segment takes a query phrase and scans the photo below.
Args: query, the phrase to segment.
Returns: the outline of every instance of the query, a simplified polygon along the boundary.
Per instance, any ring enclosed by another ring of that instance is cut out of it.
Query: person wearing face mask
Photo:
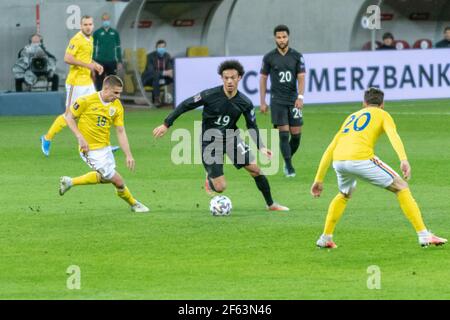
[[[160,92],[160,85],[167,85],[173,83],[173,66],[172,59],[166,48],[167,45],[165,40],[158,40],[156,44],[156,50],[152,52],[147,55],[147,61],[146,68],[142,76],[142,82],[144,86],[153,86],[153,103],[157,106],[161,105]]]
[[[104,13],[102,16],[102,26],[94,32],[93,36],[94,40],[94,60],[103,66],[104,70],[103,74],[96,73],[95,85],[97,90],[101,91],[104,78],[109,75],[116,75],[118,70],[122,70],[122,59],[120,37],[118,31],[112,28],[109,13]]]

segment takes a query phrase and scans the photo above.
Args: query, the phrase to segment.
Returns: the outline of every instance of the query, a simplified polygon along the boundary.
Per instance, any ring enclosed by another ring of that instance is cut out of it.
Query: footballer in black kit
[[[266,113],[268,108],[266,102],[267,80],[270,75],[271,85],[270,94],[271,98],[270,102],[271,116],[273,125],[279,130],[281,152],[285,162],[284,172],[287,177],[295,177],[295,170],[292,164],[292,158],[299,148],[301,139],[301,131],[303,124],[303,99],[305,79],[305,61],[301,53],[289,47],[289,36],[290,32],[288,27],[284,25],[279,25],[274,30],[275,42],[278,47],[264,56],[261,70],[260,87],[260,92],[261,112]]]
[[[205,184],[206,191],[211,195],[224,192],[226,185],[223,169],[225,153],[230,158],[237,169],[245,168],[254,179],[266,202],[268,211],[288,211],[289,209],[273,201],[268,180],[257,165],[249,147],[240,137],[237,123],[241,116],[244,116],[250,135],[260,151],[270,158],[272,152],[266,148],[261,140],[253,105],[249,98],[237,90],[238,84],[244,74],[244,67],[237,60],[229,60],[224,62],[219,66],[218,73],[222,78],[224,85],[206,90],[184,101],[164,120],[164,124],[154,129],[153,133],[155,137],[162,137],[168,130],[179,116],[186,112],[203,106],[201,143],[202,147],[202,162],[207,173]]]

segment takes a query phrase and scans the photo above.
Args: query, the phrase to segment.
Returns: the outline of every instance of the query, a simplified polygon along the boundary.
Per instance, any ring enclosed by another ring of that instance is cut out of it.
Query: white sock
[[[321,238],[326,241],[331,241],[333,236],[334,235],[328,235],[322,234]]]
[[[430,232],[428,230],[425,230],[417,232],[418,236],[421,237],[426,237],[430,235]]]

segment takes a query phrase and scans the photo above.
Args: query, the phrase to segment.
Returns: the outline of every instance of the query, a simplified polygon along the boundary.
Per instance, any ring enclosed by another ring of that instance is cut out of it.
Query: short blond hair
[[[83,15],[81,18],[80,23],[83,23],[83,20],[88,19],[93,19],[93,17],[89,15]]]
[[[123,87],[123,82],[120,77],[119,77],[115,75],[110,75],[106,77],[105,78],[103,82],[104,87],[105,85],[110,87],[114,86]]]

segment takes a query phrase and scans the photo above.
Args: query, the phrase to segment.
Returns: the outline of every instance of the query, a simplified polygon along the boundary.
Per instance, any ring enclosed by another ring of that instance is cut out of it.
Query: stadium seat
[[[139,48],[135,51],[130,48],[126,48],[124,51],[125,74],[124,77],[124,91],[128,94],[135,94],[138,87],[137,80],[135,74],[136,68],[140,75],[142,75],[146,68],[147,62],[147,50],[144,48]],[[168,93],[168,85],[161,85],[160,89],[162,97],[166,97]],[[153,86],[145,86],[144,89],[147,92],[153,92]],[[167,100],[165,99],[161,99],[162,101]]]
[[[135,92],[135,85],[133,79],[133,75],[131,74],[125,74],[124,77],[124,89],[125,93],[130,94],[134,94]]]
[[[431,40],[427,39],[419,39],[414,43],[413,48],[418,49],[429,49],[433,47],[432,42]]]
[[[363,50],[371,50],[371,41],[366,42],[363,46],[362,49]],[[380,47],[383,44],[379,41],[376,41],[376,48]]]
[[[136,92],[137,85],[137,81],[135,78],[135,74],[136,68],[140,75],[143,73],[146,67],[147,54],[147,50],[144,48],[138,48],[136,51],[130,48],[125,48],[123,54],[125,71],[124,82],[124,87],[125,85],[124,91],[129,94],[132,94]]]
[[[209,55],[209,48],[205,46],[191,46],[193,47],[188,47],[186,53],[187,57],[208,57]]]
[[[134,71],[134,66],[133,68],[134,63],[133,54],[133,50],[130,48],[125,48],[123,54],[123,58],[124,62],[125,72],[130,73]]]
[[[394,44],[397,50],[409,49],[410,47],[409,43],[404,40],[394,40]]]
[[[137,64],[138,70],[141,75],[144,71],[145,71],[147,62],[147,52],[145,48],[138,48],[136,52]]]

